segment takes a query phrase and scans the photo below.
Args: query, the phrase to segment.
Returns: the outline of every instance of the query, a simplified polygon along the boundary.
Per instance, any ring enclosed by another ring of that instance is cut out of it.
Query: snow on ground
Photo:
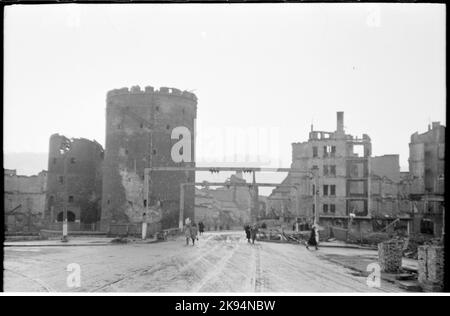
[[[365,277],[352,275],[352,271],[338,264],[328,261],[325,257],[330,250],[309,251],[302,246],[290,244],[257,242],[253,245],[247,243],[243,232],[206,232],[195,245],[186,246],[184,238],[151,244],[132,244],[100,246],[60,247],[9,247],[5,249],[5,262],[4,291],[111,292],[296,292],[385,292],[402,291],[392,284],[383,282],[381,288],[368,288]],[[81,266],[81,288],[68,288],[66,280],[70,273],[66,269],[71,262]],[[358,250],[350,250],[357,255]],[[333,251],[345,252],[345,249]]]

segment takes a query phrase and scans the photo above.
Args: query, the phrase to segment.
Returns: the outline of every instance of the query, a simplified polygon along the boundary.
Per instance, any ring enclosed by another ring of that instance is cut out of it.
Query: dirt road
[[[339,265],[320,258],[314,250],[308,251],[304,247],[296,245],[258,242],[254,245],[248,244],[242,232],[227,232],[225,233],[205,233],[195,246],[186,246],[183,239],[151,244],[134,244],[103,246],[63,247],[31,247],[27,248],[9,247],[5,249],[5,291],[47,291],[70,292],[78,291],[99,292],[273,292],[385,292],[401,291],[392,284],[382,282],[381,288],[369,288],[366,283],[366,278],[353,275],[351,271]],[[67,266],[72,263],[79,265],[81,272],[81,287],[69,288],[66,281],[71,272],[67,272]]]

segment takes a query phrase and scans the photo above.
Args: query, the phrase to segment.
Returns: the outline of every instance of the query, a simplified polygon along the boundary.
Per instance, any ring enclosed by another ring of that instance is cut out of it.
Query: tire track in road
[[[43,288],[45,292],[55,292],[52,288],[39,279],[33,278],[19,272],[4,268],[4,271],[8,271],[8,272],[19,276],[27,280],[37,284],[42,288]]]
[[[213,266],[212,267],[208,273],[202,278],[198,284],[191,289],[191,291],[196,292],[200,292],[204,286],[205,287],[208,284],[213,280],[215,279],[219,279],[219,275],[224,271],[226,266],[230,263],[230,259],[234,256],[239,247],[239,242],[232,245],[232,249]],[[228,237],[226,241],[230,240]]]
[[[123,274],[122,276],[115,280],[107,283],[103,285],[92,290],[94,292],[103,291],[110,287],[113,287],[118,284],[125,281],[131,281],[137,277],[149,277],[160,272],[168,269],[169,268],[173,268],[177,270],[172,277],[167,280],[165,277],[165,282],[174,279],[179,275],[184,273],[189,270],[194,266],[198,264],[203,258],[220,246],[216,244],[211,244],[211,239],[213,239],[213,236],[208,236],[208,239],[205,240],[205,245],[207,246],[211,245],[213,247],[206,248],[204,252],[193,261],[183,265],[183,260],[179,259],[181,253],[177,253],[169,257],[162,258],[153,264],[149,267],[145,267],[134,270],[130,273]],[[153,282],[156,279],[152,279]]]
[[[109,288],[113,288],[122,283],[129,283],[138,278],[148,278],[150,283],[159,284],[163,283],[167,284],[171,281],[175,281],[185,274],[192,270],[208,256],[222,246],[215,242],[216,236],[211,235],[204,241],[204,245],[192,249],[200,249],[202,252],[192,260],[188,260],[191,258],[180,258],[185,252],[177,253],[171,256],[160,259],[149,267],[145,267],[133,270],[131,273],[124,274],[119,278],[113,281],[107,283],[93,290],[95,292],[107,290]],[[192,256],[194,253],[187,253]],[[170,273],[170,277],[166,276]],[[171,269],[176,271],[170,271]]]
[[[263,292],[265,287],[265,279],[262,272],[261,263],[261,245],[259,244],[255,244],[257,245],[253,245],[254,261],[255,259],[254,270],[253,284],[252,288],[254,292]]]

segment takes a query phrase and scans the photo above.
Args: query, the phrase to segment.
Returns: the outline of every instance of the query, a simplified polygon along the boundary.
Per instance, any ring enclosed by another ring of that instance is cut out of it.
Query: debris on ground
[[[124,244],[129,243],[129,242],[128,238],[124,237],[116,237],[118,238],[113,238],[115,239],[111,240],[111,243]]]

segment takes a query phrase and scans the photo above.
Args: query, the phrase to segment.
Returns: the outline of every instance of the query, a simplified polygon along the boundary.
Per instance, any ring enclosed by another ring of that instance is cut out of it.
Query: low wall
[[[142,237],[142,223],[138,223],[136,224],[110,224],[108,234],[110,236],[137,236]],[[150,237],[156,235],[161,229],[161,224],[157,223],[147,223],[147,236],[145,237]]]

